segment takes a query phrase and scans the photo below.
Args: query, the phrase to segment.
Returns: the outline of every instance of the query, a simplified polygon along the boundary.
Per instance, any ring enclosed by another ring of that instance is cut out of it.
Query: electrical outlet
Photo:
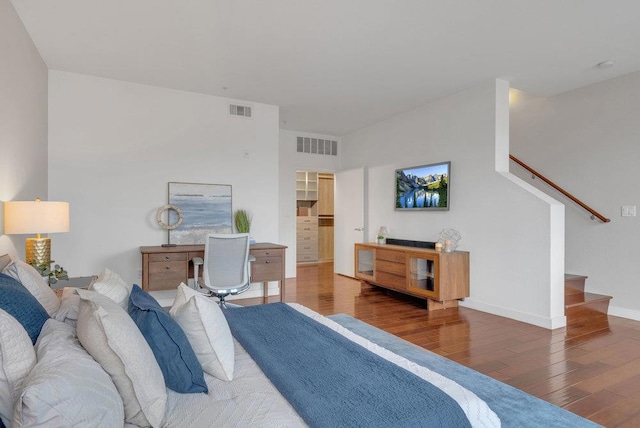
[[[635,217],[636,215],[636,206],[622,206],[621,209],[621,213],[622,217]]]
[[[137,281],[141,281],[142,279],[142,269],[137,269],[136,274],[136,279]]]

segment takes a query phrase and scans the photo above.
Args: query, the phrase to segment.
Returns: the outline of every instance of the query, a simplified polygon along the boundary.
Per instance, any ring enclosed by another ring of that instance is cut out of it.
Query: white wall
[[[512,153],[610,219],[610,224],[590,220],[588,213],[561,196],[557,197],[566,204],[566,271],[589,276],[585,288],[591,292],[613,296],[609,313],[640,320],[640,290],[637,285],[640,274],[640,230],[639,217],[621,217],[621,205],[640,205],[640,194],[638,190],[640,181],[640,71],[631,74],[545,99],[532,99],[521,93],[520,103],[512,107],[511,134]],[[530,177],[517,166],[512,164],[512,170],[531,182]],[[554,195],[558,194],[537,180],[532,182]]]
[[[549,198],[542,199],[534,190],[524,191],[517,178],[504,179],[508,173],[496,173],[496,155],[505,157],[504,144],[508,144],[508,85],[499,81],[469,89],[343,137],[343,165],[345,169],[364,166],[367,171],[366,213],[369,225],[368,238],[372,241],[380,225],[388,226],[391,237],[434,241],[443,228],[455,228],[462,234],[461,249],[470,252],[471,296],[462,305],[506,316],[549,328],[561,327],[565,322],[561,301],[562,289],[562,263],[552,263],[552,258],[558,258],[558,242],[562,242],[562,207]],[[394,169],[451,160],[451,209],[445,212],[400,212],[393,209],[395,185]]]
[[[49,192],[52,198],[70,201],[71,233],[57,235],[54,240],[54,256],[73,276],[97,273],[104,267],[110,267],[131,282],[138,282],[141,265],[139,246],[165,244],[167,234],[156,225],[155,216],[157,208],[167,203],[167,182],[182,182],[232,184],[233,209],[248,209],[253,216],[252,234],[257,241],[278,242],[279,179],[278,174],[278,107],[253,102],[253,119],[228,115],[228,99],[51,70],[49,84]]]
[[[280,166],[280,217],[279,221],[280,243],[288,246],[286,258],[291,262],[287,264],[286,277],[296,277],[296,232],[295,213],[296,207],[295,174],[296,170],[304,170],[326,172],[336,172],[340,169],[341,149],[340,138],[335,136],[315,134],[297,131],[281,130],[279,146]],[[298,136],[338,141],[338,156],[331,156],[297,152],[297,140]]]
[[[47,186],[47,69],[39,54],[9,0],[0,0],[0,50],[0,191],[0,201],[23,200],[32,200],[38,197],[44,200],[48,199]],[[15,245],[17,254],[24,258],[24,235],[11,236],[3,235],[3,211],[0,206],[0,248],[12,248],[11,240]]]

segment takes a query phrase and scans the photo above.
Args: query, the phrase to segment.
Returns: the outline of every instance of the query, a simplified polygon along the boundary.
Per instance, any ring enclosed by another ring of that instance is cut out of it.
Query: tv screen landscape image
[[[395,210],[449,210],[450,178],[451,162],[440,163],[397,169],[395,173],[396,186],[395,205]]]

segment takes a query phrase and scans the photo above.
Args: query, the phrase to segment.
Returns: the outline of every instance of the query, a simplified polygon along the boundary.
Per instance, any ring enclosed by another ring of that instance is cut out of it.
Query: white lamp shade
[[[69,231],[69,202],[41,201],[10,201],[4,203],[4,234],[57,233]]]

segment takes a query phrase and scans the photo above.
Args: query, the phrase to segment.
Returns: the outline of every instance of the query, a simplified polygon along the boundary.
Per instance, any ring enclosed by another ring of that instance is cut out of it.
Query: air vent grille
[[[337,156],[338,151],[337,142],[338,141],[322,139],[305,137],[298,136],[297,139],[297,153],[307,153],[323,155],[328,155]]]
[[[241,105],[229,104],[229,114],[235,116],[252,117],[252,110],[251,106],[245,106]]]

